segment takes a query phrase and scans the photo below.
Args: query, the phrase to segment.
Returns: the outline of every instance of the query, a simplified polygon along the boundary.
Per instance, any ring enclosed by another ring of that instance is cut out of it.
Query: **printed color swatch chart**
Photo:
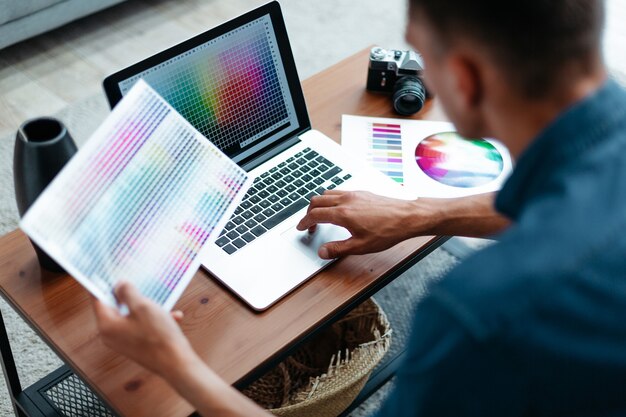
[[[111,305],[116,305],[111,291],[121,278],[133,283],[141,293],[170,310],[199,267],[199,253],[206,243],[215,239],[245,193],[249,184],[248,175],[203,137],[152,89],[144,81],[137,83],[29,210],[21,223],[22,229],[64,268],[96,296]]]
[[[186,119],[221,150],[228,153],[235,152],[297,122],[296,116],[269,14],[160,64],[120,83],[120,89],[124,95],[138,79],[143,79],[152,87]]]
[[[416,197],[452,198],[498,191],[512,170],[512,161],[507,149],[500,142],[490,139],[466,139],[456,133],[453,124],[446,122],[369,117],[342,115],[342,145],[349,154],[366,161],[372,166],[404,186],[407,194]]]
[[[401,132],[401,125],[397,124],[375,123],[370,123],[370,134],[367,139],[369,147],[368,159],[371,165],[391,178],[395,181],[401,184],[403,183],[403,174]]]

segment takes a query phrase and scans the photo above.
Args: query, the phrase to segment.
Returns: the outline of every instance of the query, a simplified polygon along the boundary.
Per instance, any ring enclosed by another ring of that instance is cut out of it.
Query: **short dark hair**
[[[599,53],[604,19],[604,0],[409,0],[411,14],[422,13],[443,42],[448,44],[458,37],[466,37],[484,44],[496,62],[503,67],[509,77],[527,97],[542,97],[556,84],[565,64],[577,62],[590,66],[592,57]]]

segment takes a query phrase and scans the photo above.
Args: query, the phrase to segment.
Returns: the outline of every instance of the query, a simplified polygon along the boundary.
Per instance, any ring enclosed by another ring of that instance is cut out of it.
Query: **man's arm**
[[[434,210],[435,226],[431,231],[430,235],[460,236],[481,238],[493,236],[503,231],[510,225],[510,221],[495,210],[494,205],[496,193],[488,193],[452,199],[419,198],[416,203],[424,206],[426,210]]]
[[[198,413],[204,416],[219,417],[262,417],[272,416],[256,404],[226,383],[214,372],[195,354],[177,361],[176,368],[170,367],[170,371],[162,376],[184,398],[196,407]]]
[[[412,201],[398,200],[380,196],[367,192],[350,192],[333,190],[312,198],[307,214],[298,224],[297,229],[314,231],[316,224],[323,223],[330,223],[344,227],[351,233],[352,237],[344,241],[330,242],[320,247],[319,256],[326,259],[352,254],[361,254],[382,251],[402,241],[416,236],[431,235],[482,237],[494,235],[508,227],[509,221],[494,210],[495,193],[491,193],[452,199],[420,198]]]
[[[184,398],[194,406],[201,415],[216,417],[258,417],[270,415],[249,399],[227,384],[208,367],[197,355],[182,332],[175,320],[182,320],[182,312],[176,311],[169,314],[152,302],[140,295],[134,287],[128,284],[120,284],[116,289],[115,295],[119,303],[127,306],[130,314],[123,316],[117,310],[94,300],[94,307],[100,334],[105,344],[163,378]]]

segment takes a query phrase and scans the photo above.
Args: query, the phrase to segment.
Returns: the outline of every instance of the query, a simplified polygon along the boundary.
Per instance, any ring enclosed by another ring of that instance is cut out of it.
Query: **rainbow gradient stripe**
[[[152,89],[142,80],[132,88],[107,119],[29,211],[22,222],[22,228],[69,272],[98,297],[114,305],[112,289],[122,279],[132,282],[142,294],[170,309],[199,266],[199,252],[212,237],[217,236],[241,199],[248,178],[246,173],[205,139]]]
[[[415,159],[418,166],[428,177],[444,185],[461,188],[472,188],[488,184],[500,176],[504,167],[502,155],[492,144],[483,139],[466,139],[454,132],[444,132],[429,136],[421,141],[415,149]]]
[[[368,142],[368,153],[367,157],[370,165],[377,169],[398,183],[403,184],[404,180],[403,172],[402,151],[402,140],[401,125],[395,124],[371,123],[369,127]]]

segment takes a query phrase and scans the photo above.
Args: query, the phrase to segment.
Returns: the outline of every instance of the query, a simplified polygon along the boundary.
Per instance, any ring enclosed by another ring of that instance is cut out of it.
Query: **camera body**
[[[408,115],[418,112],[424,105],[426,98],[431,97],[424,85],[422,78],[424,66],[422,58],[417,52],[386,49],[379,47],[373,47],[370,52],[367,80],[367,89],[376,92],[392,93],[392,100],[394,108],[399,114]]]

